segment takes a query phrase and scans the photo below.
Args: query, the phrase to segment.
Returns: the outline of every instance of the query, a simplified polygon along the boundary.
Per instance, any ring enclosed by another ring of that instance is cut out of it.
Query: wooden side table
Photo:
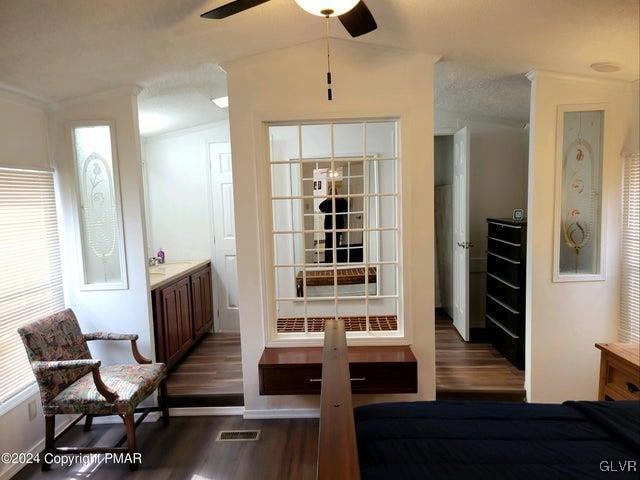
[[[640,400],[640,345],[637,343],[598,343],[594,345],[601,351],[601,357],[599,387],[599,400]]]

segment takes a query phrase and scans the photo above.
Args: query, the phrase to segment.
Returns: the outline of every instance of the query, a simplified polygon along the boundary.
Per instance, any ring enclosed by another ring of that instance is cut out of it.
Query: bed
[[[318,471],[318,479],[430,479],[546,479],[637,478],[640,471],[640,402],[566,402],[562,404],[528,404],[477,402],[403,402],[368,405],[353,409],[350,388],[349,369],[346,357],[346,339],[340,322],[332,321],[327,324],[323,362]]]

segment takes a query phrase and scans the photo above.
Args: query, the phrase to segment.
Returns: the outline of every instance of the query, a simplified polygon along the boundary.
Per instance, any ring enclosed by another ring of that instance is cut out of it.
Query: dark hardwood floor
[[[236,333],[217,333],[206,336],[169,374],[167,384],[170,407],[189,406],[220,406],[243,405],[243,386],[240,341],[240,335]]]
[[[86,465],[80,464],[65,468],[55,464],[49,472],[41,472],[39,465],[29,465],[15,476],[15,480],[37,479],[46,480],[77,479],[108,480],[127,479],[226,480],[230,479],[245,480],[315,479],[318,443],[318,419],[244,420],[240,417],[171,417],[171,426],[163,427],[162,422],[144,423],[137,429],[137,446],[142,455],[142,464],[137,472],[131,472],[126,464],[98,463]],[[115,443],[123,433],[122,422],[111,425],[94,425],[92,432],[84,433],[81,426],[75,427],[61,438],[60,445],[107,445]],[[219,430],[262,430],[259,441],[243,442],[216,442]]]
[[[516,368],[488,343],[476,343],[464,342],[453,325],[452,320],[439,308],[436,312],[436,395],[438,399],[492,400],[505,401],[523,401],[525,397],[524,384],[524,372]]]

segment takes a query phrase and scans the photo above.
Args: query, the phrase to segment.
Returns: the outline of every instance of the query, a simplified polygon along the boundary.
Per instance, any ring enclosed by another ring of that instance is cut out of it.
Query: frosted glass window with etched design
[[[74,147],[80,243],[82,250],[81,260],[82,278],[82,289],[127,289],[126,265],[124,250],[122,221],[117,170],[117,165],[112,128],[110,124],[98,124],[73,127],[73,143]]]

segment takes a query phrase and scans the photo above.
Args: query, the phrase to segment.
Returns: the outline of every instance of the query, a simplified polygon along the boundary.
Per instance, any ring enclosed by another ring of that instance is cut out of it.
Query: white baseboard
[[[14,464],[8,464],[8,468],[0,472],[0,480],[8,480],[18,473],[21,470],[29,464],[16,463]],[[41,452],[44,448],[45,444],[44,435],[44,430],[43,433],[42,438],[31,447],[27,452],[30,454],[35,454]],[[68,420],[57,426],[56,431],[56,436],[62,432],[76,417]]]
[[[108,416],[96,417],[92,420],[94,425],[107,424],[123,424],[123,420],[117,415]],[[159,420],[161,416],[161,412],[150,412],[147,416],[142,423],[155,422]],[[136,419],[139,415],[141,414],[136,414]],[[82,421],[79,423],[83,423]]]
[[[300,418],[320,418],[320,409],[308,408],[310,409],[283,409],[245,410],[244,415],[244,419],[277,419]]]
[[[244,414],[244,407],[240,406],[231,406],[227,407],[196,407],[174,408],[169,408],[170,417],[195,416],[239,416]]]

